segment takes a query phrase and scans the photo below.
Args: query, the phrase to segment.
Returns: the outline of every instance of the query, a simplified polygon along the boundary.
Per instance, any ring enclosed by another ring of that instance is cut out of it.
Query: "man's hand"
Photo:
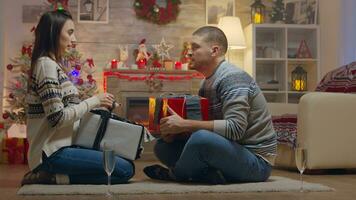
[[[186,120],[181,117],[172,109],[168,106],[168,111],[171,115],[160,120],[160,131],[162,135],[172,134],[176,134],[184,132],[188,131],[184,129],[186,128],[185,125],[186,125],[185,121]]]

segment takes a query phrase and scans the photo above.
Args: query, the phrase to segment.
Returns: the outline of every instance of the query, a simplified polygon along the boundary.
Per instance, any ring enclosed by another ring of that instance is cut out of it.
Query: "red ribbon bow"
[[[90,68],[91,66],[91,68],[95,66],[94,63],[93,59],[92,58],[88,58],[87,61]]]
[[[29,57],[33,56],[32,55],[32,45],[28,45],[30,46],[25,47],[27,46],[23,46],[21,51],[22,53],[22,55],[28,54]]]

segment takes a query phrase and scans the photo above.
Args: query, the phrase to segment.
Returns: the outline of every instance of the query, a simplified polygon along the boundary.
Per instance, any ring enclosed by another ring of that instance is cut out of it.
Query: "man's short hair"
[[[193,31],[193,35],[201,36],[203,37],[203,41],[208,43],[215,44],[216,44],[222,47],[222,52],[224,55],[227,51],[228,46],[228,42],[226,36],[222,30],[216,27],[212,26],[203,26],[195,31],[194,33]]]

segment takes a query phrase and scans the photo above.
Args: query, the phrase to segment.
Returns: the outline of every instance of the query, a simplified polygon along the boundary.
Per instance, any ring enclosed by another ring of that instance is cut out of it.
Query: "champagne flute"
[[[303,192],[303,176],[302,178],[303,173],[306,168],[307,158],[307,150],[304,144],[298,144],[295,150],[295,157],[296,165],[300,173],[300,181],[301,183],[300,188],[300,192]]]
[[[114,150],[106,143],[104,143],[103,146],[103,160],[104,168],[107,174],[108,179],[106,196],[110,199],[113,199],[113,195],[110,191],[111,183],[111,175],[115,167],[116,162],[115,157]]]

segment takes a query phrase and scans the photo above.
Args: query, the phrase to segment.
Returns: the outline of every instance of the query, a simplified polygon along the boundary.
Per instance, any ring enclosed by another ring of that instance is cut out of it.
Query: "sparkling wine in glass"
[[[104,170],[106,171],[108,179],[106,196],[110,199],[113,199],[113,195],[110,191],[111,183],[111,175],[114,169],[116,163],[114,151],[109,145],[105,144],[104,143],[103,154],[103,158]]]
[[[300,188],[300,192],[303,192],[303,176],[302,178],[303,173],[306,168],[307,156],[307,151],[305,147],[306,146],[298,145],[295,151],[295,155],[296,165],[300,173],[300,181],[301,183]]]

